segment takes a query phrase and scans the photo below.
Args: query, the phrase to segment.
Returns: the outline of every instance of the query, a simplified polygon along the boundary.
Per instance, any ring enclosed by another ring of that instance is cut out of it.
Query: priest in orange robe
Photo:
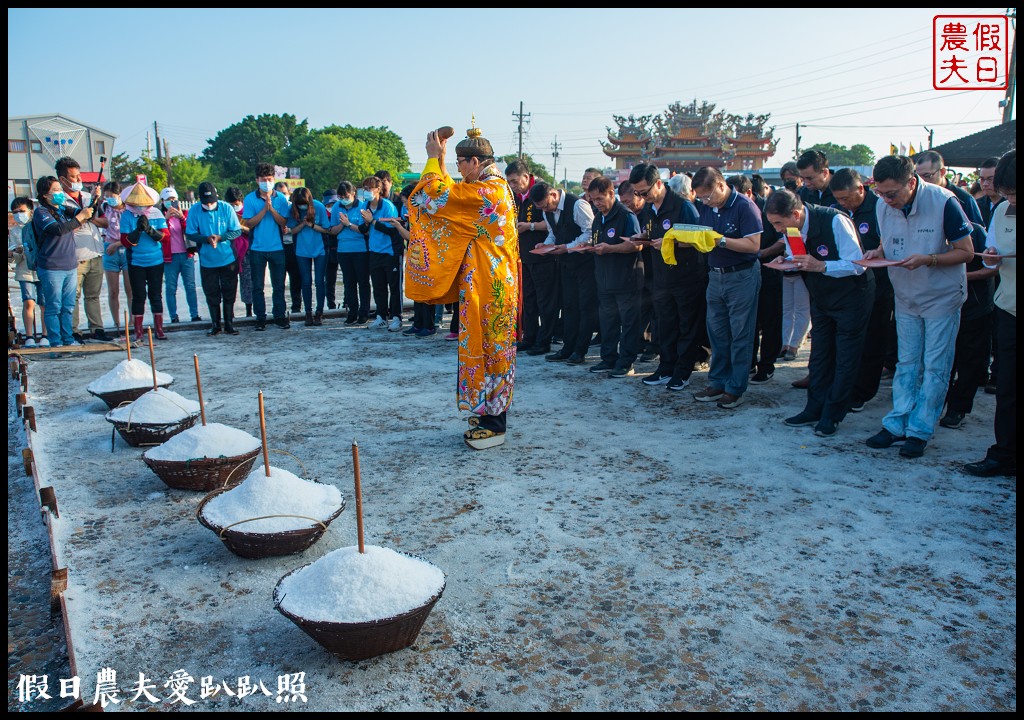
[[[511,190],[496,165],[491,144],[474,126],[456,146],[457,167],[463,181],[455,182],[445,170],[446,139],[435,131],[428,134],[426,144],[428,162],[409,200],[410,235],[406,260],[406,294],[411,300],[436,304],[458,302],[459,324],[457,394],[457,408],[473,413],[463,440],[475,450],[499,446],[505,441],[507,411],[512,399],[515,373],[520,277],[516,208]]]

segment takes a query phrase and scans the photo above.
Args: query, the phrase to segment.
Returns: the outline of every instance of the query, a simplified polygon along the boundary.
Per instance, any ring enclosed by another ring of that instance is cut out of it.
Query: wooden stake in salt
[[[197,354],[194,354],[194,364],[196,377],[198,397],[200,406],[202,426],[206,426],[205,406],[204,405],[202,393],[198,358]]]
[[[266,427],[263,395],[262,390],[258,392],[260,423],[265,472],[266,478],[271,476],[269,461],[269,456],[266,435]]]
[[[361,554],[365,553],[364,542],[364,534],[361,491],[361,484],[358,445],[354,438],[352,445],[352,449],[355,490],[354,488],[356,507],[358,547]]]
[[[127,354],[127,358],[130,362],[131,358],[131,343],[129,327],[129,313],[127,309],[125,311],[125,341]]]
[[[153,328],[146,328],[145,330],[150,336],[150,366],[153,370],[153,389],[157,390],[157,357],[153,352]]]

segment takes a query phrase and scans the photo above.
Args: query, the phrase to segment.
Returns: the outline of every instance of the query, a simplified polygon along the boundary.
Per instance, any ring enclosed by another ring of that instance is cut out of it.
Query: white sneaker
[[[376,320],[368,325],[367,324],[368,329],[384,329],[388,327],[387,321],[382,317],[378,315]]]
[[[25,348],[36,348],[38,343],[32,338],[28,338],[24,341],[23,346]]]
[[[402,329],[402,322],[400,318],[396,317],[393,318],[388,326],[388,330],[391,332],[396,332]]]
[[[50,343],[48,339],[49,338],[43,337],[39,340],[38,345],[40,347],[50,347]]]

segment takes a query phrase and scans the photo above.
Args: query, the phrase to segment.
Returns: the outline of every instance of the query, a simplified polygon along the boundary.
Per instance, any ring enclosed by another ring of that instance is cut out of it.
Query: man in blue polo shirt
[[[264,290],[266,271],[269,264],[272,289],[272,308],[275,324],[284,329],[290,328],[290,323],[286,311],[284,289],[286,260],[281,235],[289,209],[289,201],[274,190],[274,167],[267,163],[259,163],[255,172],[258,189],[248,194],[243,201],[242,223],[251,235],[250,264],[253,287],[253,305],[257,320],[255,330],[265,331],[267,316]]]
[[[722,236],[707,258],[709,277],[707,292],[707,327],[712,353],[707,387],[693,396],[701,402],[717,402],[718,407],[728,409],[738,407],[747,388],[756,326],[757,304],[761,281],[760,269],[757,260],[763,226],[760,211],[752,200],[728,187],[722,172],[712,167],[704,167],[692,178],[692,185],[701,204],[699,208],[700,224],[710,227]]]

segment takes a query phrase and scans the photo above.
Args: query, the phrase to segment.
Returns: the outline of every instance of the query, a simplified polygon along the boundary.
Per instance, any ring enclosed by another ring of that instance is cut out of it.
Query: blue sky
[[[173,154],[202,152],[208,138],[249,114],[292,113],[315,129],[332,123],[388,127],[404,138],[412,162],[424,161],[424,133],[440,124],[454,125],[460,138],[473,115],[500,155],[518,150],[516,113],[521,100],[529,117],[523,149],[552,169],[552,142],[561,144],[557,173],[578,180],[586,166],[610,166],[599,145],[614,114],[656,114],[675,101],[707,100],[732,113],[770,113],[780,145],[769,165],[777,166],[793,156],[797,123],[801,124],[802,147],[825,141],[868,144],[878,156],[888,152],[889,142],[919,145],[927,140],[926,126],[934,129],[936,145],[999,123],[1001,91],[952,92],[932,90],[932,21],[934,14],[1001,13],[1005,8],[911,10],[694,10],[641,8],[624,10],[223,10],[8,9],[8,115],[60,112],[118,135],[114,150],[138,157],[156,120]],[[136,47],[136,59],[118,63],[110,59],[131,56]]]

